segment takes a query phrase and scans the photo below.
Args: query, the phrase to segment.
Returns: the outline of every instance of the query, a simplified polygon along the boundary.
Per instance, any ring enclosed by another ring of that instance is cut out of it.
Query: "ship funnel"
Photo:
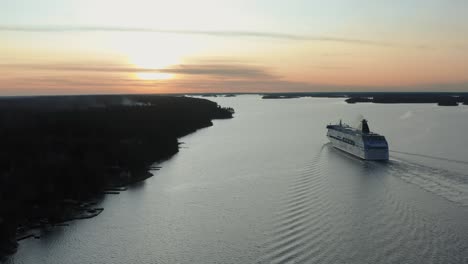
[[[363,133],[370,133],[370,130],[366,119],[363,119],[361,122],[361,129]]]

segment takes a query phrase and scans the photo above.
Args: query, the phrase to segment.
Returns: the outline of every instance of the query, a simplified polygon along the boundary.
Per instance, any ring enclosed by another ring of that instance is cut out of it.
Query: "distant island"
[[[198,95],[204,97],[234,97],[238,94],[233,93],[223,94],[214,93],[210,93],[206,94],[207,93],[202,93],[200,94],[191,94],[194,95]]]
[[[457,106],[461,103],[466,105],[468,97],[466,94],[456,94],[434,93],[390,93],[386,94],[372,94],[356,96],[351,97],[345,100],[348,103],[364,103],[368,102],[377,103],[389,104],[404,103],[435,103],[441,106]]]
[[[264,95],[263,94],[262,99],[290,99],[299,98],[302,96],[294,95],[281,95],[271,94],[267,94],[269,95]]]
[[[435,92],[358,92],[346,93],[338,92],[334,93],[324,92],[318,92],[314,93],[275,93],[263,94],[262,99],[287,99],[305,97],[345,98],[348,98],[344,101],[351,104],[356,103],[382,103],[386,104],[407,103],[435,103],[441,106],[456,106],[460,104],[468,105],[468,93]]]
[[[126,185],[143,180],[151,176],[149,172],[155,162],[167,159],[178,152],[179,146],[178,138],[205,127],[212,126],[212,119],[232,118],[234,112],[232,108],[221,107],[214,102],[202,99],[179,96],[121,95],[107,95],[105,96],[56,96],[34,97],[6,97],[0,98],[0,242],[0,256],[15,253],[17,246],[17,240],[36,236],[28,231],[34,228],[62,225],[66,221],[93,217],[101,212],[104,208],[94,208],[96,197],[105,193],[112,193],[124,190]]]
[[[342,93],[338,93],[318,92],[292,92],[290,93],[265,93],[260,95],[262,95],[262,99],[290,99],[306,97],[315,97],[334,98],[343,98],[347,97],[347,95]]]

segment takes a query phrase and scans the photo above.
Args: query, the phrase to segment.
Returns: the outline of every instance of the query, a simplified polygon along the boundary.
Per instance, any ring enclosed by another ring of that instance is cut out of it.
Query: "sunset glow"
[[[0,77],[0,94],[63,93],[94,93],[152,91],[150,81],[156,81],[153,92],[166,91],[180,93],[195,91],[251,92],[300,91],[468,91],[468,18],[464,15],[468,9],[468,1],[415,0],[401,3],[359,1],[293,1],[289,3],[265,1],[214,1],[206,0],[194,2],[178,0],[173,2],[138,0],[130,1],[82,1],[74,0],[33,2],[25,0],[0,2],[0,67],[3,73]],[[81,75],[89,75],[85,85]]]
[[[145,72],[143,73],[139,72],[141,73],[136,73],[136,77],[139,79],[144,80],[166,80],[172,78],[173,76],[172,74],[162,73],[151,73]]]

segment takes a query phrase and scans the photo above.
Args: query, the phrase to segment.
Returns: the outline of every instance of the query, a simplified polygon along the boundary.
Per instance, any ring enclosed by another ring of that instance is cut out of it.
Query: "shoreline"
[[[159,170],[157,163],[169,159],[180,150],[179,138],[203,128],[213,126],[211,120],[233,118],[233,108],[224,108],[211,101],[197,98],[162,96],[101,96],[14,98],[0,99],[0,109],[5,110],[0,115],[0,119],[6,127],[1,136],[5,147],[0,152],[4,166],[0,167],[0,213],[0,257],[14,254],[18,249],[18,241],[30,238],[40,239],[40,231],[58,226],[65,226],[71,221],[96,217],[105,209],[96,206],[105,195],[118,194],[132,184],[143,181],[152,176],[149,170]]]

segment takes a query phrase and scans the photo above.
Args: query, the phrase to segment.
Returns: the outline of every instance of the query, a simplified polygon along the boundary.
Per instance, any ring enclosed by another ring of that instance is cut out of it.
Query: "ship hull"
[[[328,138],[330,141],[333,147],[350,154],[361,159],[366,160],[389,160],[388,149],[367,149],[367,150],[362,147],[354,145],[351,145],[335,138],[336,137],[332,137],[328,136]]]

